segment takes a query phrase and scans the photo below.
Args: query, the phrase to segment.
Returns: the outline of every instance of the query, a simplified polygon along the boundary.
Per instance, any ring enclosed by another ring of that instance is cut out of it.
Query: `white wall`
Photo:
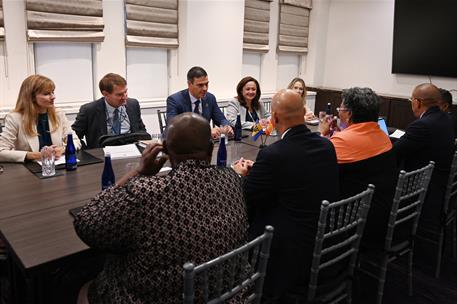
[[[29,50],[26,40],[25,17],[25,1],[5,0],[3,2],[4,23],[5,31],[5,40],[6,68],[8,72],[6,83],[2,86],[6,89],[6,93],[0,94],[0,98],[4,95],[6,96],[4,100],[0,100],[0,107],[14,107],[21,82],[31,73],[31,67],[29,64],[29,58],[28,54]]]
[[[321,86],[339,88],[354,86],[369,86],[381,93],[408,96],[415,85],[429,80],[426,76],[394,75],[390,74],[391,64],[394,0],[314,0],[310,20],[309,53],[305,56],[299,56],[298,73],[309,86]],[[210,90],[221,100],[233,97],[235,93],[235,88],[243,73],[243,52],[242,48],[244,5],[244,0],[179,0],[179,48],[167,51],[168,80],[168,88],[147,102],[142,103],[143,107],[163,106],[166,95],[186,87],[186,74],[189,68],[195,65],[202,65],[209,72]],[[26,0],[3,0],[6,38],[4,50],[5,58],[0,79],[0,108],[11,109],[15,103],[20,84],[25,77],[34,72],[34,62],[33,51],[26,39],[25,19],[24,14]],[[100,96],[97,87],[98,80],[107,73],[112,72],[126,76],[126,50],[124,40],[124,11],[123,0],[103,0],[105,31],[105,41],[93,45],[94,99]],[[269,44],[270,51],[260,56],[260,62],[254,71],[260,75],[262,93],[270,94],[287,84],[292,75],[289,68],[284,69],[284,57],[276,51],[278,28],[279,0],[274,0],[271,4]],[[432,77],[432,81],[441,87],[449,89],[457,88],[457,79]]]
[[[326,87],[343,88],[354,86],[368,86],[381,93],[404,96],[410,96],[412,89],[418,84],[430,81],[427,76],[422,76],[391,74],[393,32],[394,0],[331,0],[328,15],[328,26],[326,34],[326,45],[319,51],[325,54],[322,83],[319,76],[315,78],[318,84]],[[457,78],[432,77],[432,82],[438,86],[448,89],[457,89]],[[322,9],[326,9],[325,4]]]
[[[235,88],[241,76],[242,64],[242,47],[244,16],[244,1],[240,0],[191,0],[179,2],[180,6],[179,17],[180,45],[178,51],[178,70],[177,81],[173,81],[175,90],[187,87],[186,75],[188,70],[193,66],[201,66],[207,71],[209,78],[209,91],[213,92],[219,98],[226,98],[234,96]]]

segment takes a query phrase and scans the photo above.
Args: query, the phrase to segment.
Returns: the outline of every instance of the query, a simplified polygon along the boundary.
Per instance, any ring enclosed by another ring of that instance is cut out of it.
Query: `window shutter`
[[[285,52],[303,54],[308,51],[309,18],[312,5],[311,0],[281,0],[280,7],[279,29],[278,46],[278,52]]]
[[[80,42],[100,42],[104,40],[104,30],[102,0],[26,0],[27,34],[29,41],[57,41]]]
[[[168,48],[177,48],[179,44],[178,39],[178,0],[126,0],[125,4],[126,12],[126,46],[144,46]]]
[[[270,9],[270,0],[245,0],[244,30],[243,45],[243,49],[248,51],[261,52],[265,53],[269,51],[269,31]]]

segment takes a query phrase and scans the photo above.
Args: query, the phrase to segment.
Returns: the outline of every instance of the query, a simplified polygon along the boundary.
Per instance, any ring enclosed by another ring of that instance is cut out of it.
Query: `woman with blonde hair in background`
[[[306,88],[304,80],[298,77],[292,79],[287,88],[293,90],[301,96],[302,98],[303,105],[306,112],[305,113],[305,121],[308,121],[312,120],[316,118],[314,114],[306,105]]]
[[[3,131],[0,135],[0,162],[23,162],[27,160],[37,160],[41,158],[41,149],[47,145],[53,148],[57,159],[64,153],[67,134],[73,132],[73,140],[76,148],[79,149],[80,145],[80,141],[76,135],[72,130],[64,112],[54,107],[55,94],[54,93],[55,85],[53,81],[45,76],[37,75],[31,75],[24,80],[20,88],[16,105],[14,110],[5,116],[5,126]]]

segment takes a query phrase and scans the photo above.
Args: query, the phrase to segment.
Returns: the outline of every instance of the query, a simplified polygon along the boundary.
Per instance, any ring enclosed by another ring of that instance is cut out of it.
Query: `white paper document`
[[[129,145],[113,146],[107,146],[103,149],[105,153],[109,152],[111,156],[111,159],[119,159],[136,158],[141,156],[140,152],[135,144],[127,144]]]
[[[172,168],[167,166],[165,166],[161,168],[159,172],[167,172],[172,170]]]
[[[397,139],[403,136],[405,133],[404,131],[397,129],[396,131],[389,135],[390,137],[397,138]]]

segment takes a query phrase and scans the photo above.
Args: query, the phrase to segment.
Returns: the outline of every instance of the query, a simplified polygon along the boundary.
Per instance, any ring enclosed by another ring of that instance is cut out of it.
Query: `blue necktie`
[[[113,132],[114,134],[119,135],[121,131],[121,125],[119,117],[119,110],[116,108],[114,111],[112,126]]]
[[[197,114],[200,114],[199,108],[200,100],[197,100],[195,103],[194,111],[193,112]]]

